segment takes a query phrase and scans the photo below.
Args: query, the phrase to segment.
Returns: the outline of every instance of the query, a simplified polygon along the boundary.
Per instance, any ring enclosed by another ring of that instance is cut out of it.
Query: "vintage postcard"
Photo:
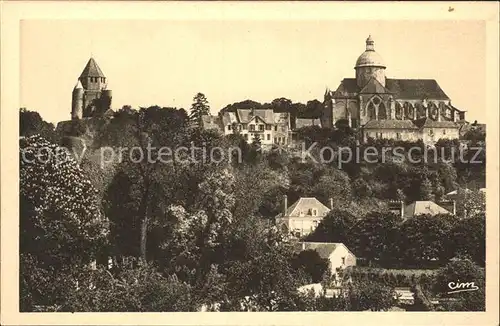
[[[57,324],[293,325],[334,324],[498,325],[498,220],[499,24],[498,3],[442,3],[174,2],[2,2],[1,150],[2,325]]]

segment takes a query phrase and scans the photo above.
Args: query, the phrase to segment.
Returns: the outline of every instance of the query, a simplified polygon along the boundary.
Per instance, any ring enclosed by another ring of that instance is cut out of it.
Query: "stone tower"
[[[357,84],[359,88],[363,88],[371,78],[375,78],[381,85],[385,87],[385,71],[386,67],[381,56],[375,51],[374,46],[374,42],[370,34],[366,41],[366,49],[359,57],[356,62],[355,70],[356,72],[356,78]]]
[[[102,116],[111,108],[111,90],[107,90],[107,79],[100,68],[97,64],[94,58],[90,58],[80,76],[78,82],[73,91],[72,115],[72,119]]]
[[[84,90],[82,85],[79,79],[73,90],[72,95],[72,111],[71,116],[73,120],[77,119],[81,119],[83,116],[83,106]]]

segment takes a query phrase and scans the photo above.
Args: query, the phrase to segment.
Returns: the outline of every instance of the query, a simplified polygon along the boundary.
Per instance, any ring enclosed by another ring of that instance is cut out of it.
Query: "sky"
[[[308,21],[264,20],[256,21],[216,20],[192,21],[123,20],[25,20],[21,22],[21,68],[21,106],[39,112],[44,119],[54,123],[70,119],[72,89],[90,57],[93,56],[108,80],[108,88],[113,90],[113,109],[120,109],[124,104],[134,107],[155,105],[189,109],[196,93],[205,93],[214,114],[226,105],[248,99],[263,103],[281,97],[304,103],[315,98],[322,101],[326,86],[335,91],[343,78],[353,78],[356,59],[365,49],[365,41],[370,33],[375,42],[375,50],[385,59],[387,78],[436,79],[455,107],[467,111],[466,120],[485,122],[486,116],[485,98],[486,76],[485,54],[486,34],[485,25],[479,21],[340,21],[330,20]]]

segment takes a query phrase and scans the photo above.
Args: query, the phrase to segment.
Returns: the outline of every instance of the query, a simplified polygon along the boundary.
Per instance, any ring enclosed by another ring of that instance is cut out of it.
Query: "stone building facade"
[[[94,117],[100,117],[110,113],[111,112],[112,92],[108,87],[107,79],[94,59],[90,58],[88,62],[77,81],[72,93],[72,109],[71,114],[72,120]]]
[[[327,89],[324,96],[324,110],[322,116],[322,126],[327,127],[333,127],[338,120],[345,120],[352,127],[361,131],[362,138],[365,142],[368,138],[383,138],[407,140],[416,140],[421,139],[426,143],[432,143],[441,138],[455,139],[459,137],[459,124],[465,120],[465,111],[460,110],[453,106],[450,99],[434,79],[395,79],[387,78],[385,74],[386,66],[381,56],[375,51],[373,39],[370,35],[366,41],[366,49],[357,59],[355,67],[355,78],[344,78],[341,83],[335,91]]]

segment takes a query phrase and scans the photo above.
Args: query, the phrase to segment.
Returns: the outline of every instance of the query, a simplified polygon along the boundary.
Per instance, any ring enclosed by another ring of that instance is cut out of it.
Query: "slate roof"
[[[253,118],[254,116],[258,116],[260,118],[267,124],[273,124],[274,122],[274,113],[272,109],[238,109],[236,112],[238,119],[240,123],[246,123],[250,122]]]
[[[448,97],[440,87],[436,80],[432,79],[394,79],[386,78],[386,82],[385,89],[394,94],[395,97],[399,99],[418,100],[424,99],[445,100],[449,100]],[[341,97],[345,93],[353,93],[358,94],[361,90],[357,85],[356,78],[344,78],[335,93],[335,97]]]
[[[431,201],[416,201],[404,207],[404,218],[409,218],[414,216],[423,215],[427,215],[450,214],[450,212],[442,207]]]
[[[411,120],[370,120],[362,127],[365,129],[417,129],[417,128]]]
[[[367,83],[359,92],[361,94],[381,94],[390,93],[390,91],[385,88],[379,81],[372,77]]]
[[[343,246],[347,248],[350,251],[343,243],[337,243],[317,242],[299,242],[296,247],[300,250],[314,250],[318,253],[321,258],[328,259],[330,256],[338,247]]]
[[[429,118],[422,118],[420,119],[414,120],[414,122],[413,122],[417,127],[422,128],[459,128],[458,124],[452,121],[436,121]]]
[[[90,58],[87,64],[82,72],[80,76],[80,78],[87,77],[105,77],[105,76],[102,71],[93,58]]]
[[[295,128],[298,129],[303,127],[312,126],[317,126],[321,127],[321,123],[320,119],[316,118],[317,119],[311,118],[296,118],[295,123]]]
[[[317,215],[313,217],[318,217],[325,216],[330,210],[329,208],[320,202],[320,201],[313,197],[302,197],[289,207],[288,206],[286,217],[303,217],[307,216],[312,217],[311,212],[312,208],[317,210]],[[303,215],[300,215],[302,211]],[[277,215],[281,216],[282,214]]]
[[[407,99],[424,99],[449,100],[448,96],[444,92],[440,87],[436,80],[432,79],[386,79],[386,88],[395,93],[398,98]]]
[[[202,125],[204,129],[221,129],[220,126],[220,121],[219,117],[210,115],[205,115],[203,116],[202,117]]]

